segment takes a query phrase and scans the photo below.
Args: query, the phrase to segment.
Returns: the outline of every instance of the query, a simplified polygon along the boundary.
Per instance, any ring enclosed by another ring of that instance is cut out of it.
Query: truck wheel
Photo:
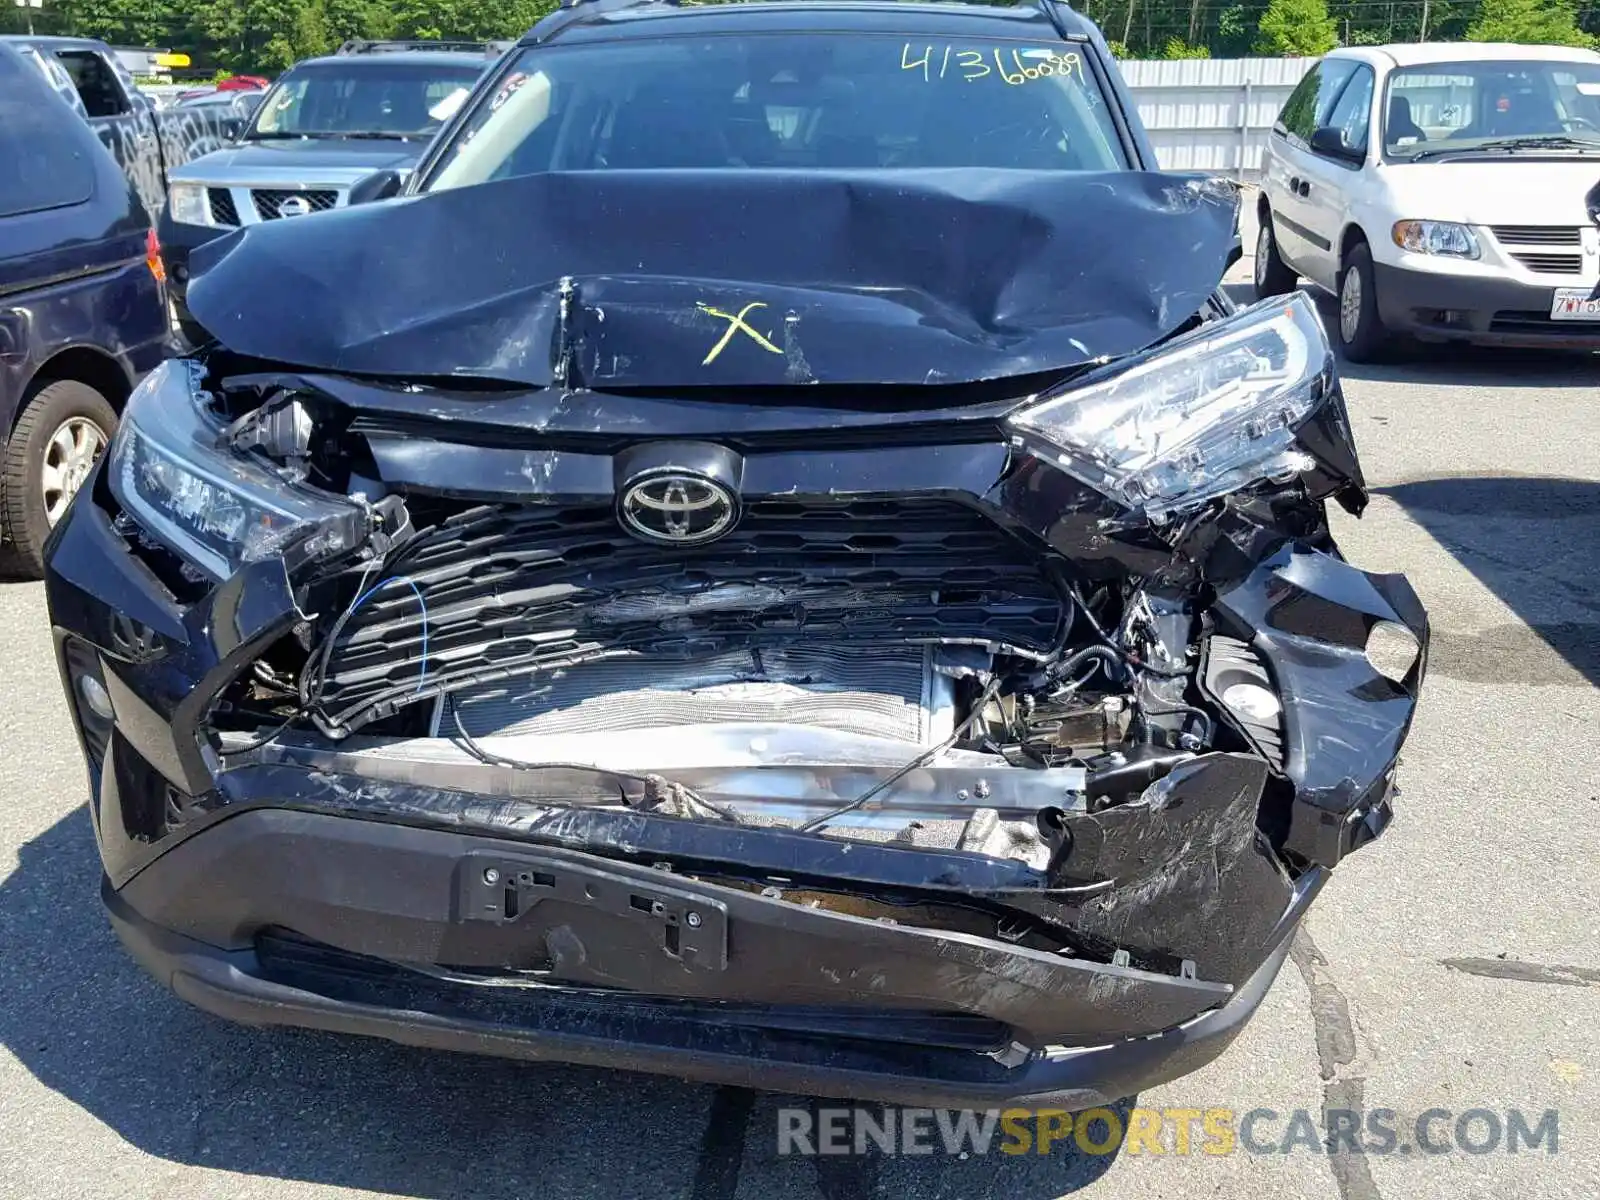
[[[1269,210],[1260,222],[1254,261],[1254,283],[1257,299],[1287,294],[1296,287],[1298,276],[1279,256],[1272,228],[1271,214]]]
[[[109,443],[118,421],[115,411],[103,395],[82,382],[61,379],[39,389],[27,403],[5,447],[0,482],[0,512],[16,566],[21,572],[36,578],[43,575],[43,549],[46,538]]]
[[[1370,250],[1364,242],[1358,242],[1350,250],[1345,259],[1339,279],[1338,305],[1339,309],[1338,330],[1340,345],[1347,360],[1358,363],[1370,362],[1380,355],[1390,336],[1378,312],[1374,271]]]

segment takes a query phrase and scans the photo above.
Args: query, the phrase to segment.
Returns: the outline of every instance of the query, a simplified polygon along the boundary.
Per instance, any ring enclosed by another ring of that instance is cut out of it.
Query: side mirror
[[[221,134],[228,141],[236,141],[242,133],[246,123],[246,118],[239,116],[229,116],[223,118],[221,122]]]
[[[1347,145],[1341,131],[1332,127],[1321,127],[1314,131],[1310,140],[1310,149],[1315,153],[1347,161],[1358,162],[1364,158],[1364,151]]]
[[[352,186],[348,200],[349,205],[363,204],[388,199],[398,195],[404,183],[404,179],[400,172],[393,169],[383,169],[365,177]]]

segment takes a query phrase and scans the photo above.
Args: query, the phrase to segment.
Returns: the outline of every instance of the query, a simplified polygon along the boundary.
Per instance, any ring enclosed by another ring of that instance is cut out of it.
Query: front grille
[[[583,662],[634,654],[700,659],[739,650],[804,642],[830,645],[968,642],[1042,655],[1057,642],[1064,613],[1060,593],[1041,572],[1041,555],[971,508],[949,501],[854,500],[831,502],[755,501],[732,531],[706,546],[679,549],[641,542],[622,531],[609,505],[488,507],[461,513],[418,538],[349,619],[330,655],[320,696],[323,711],[342,724],[381,714],[378,706],[425,698],[467,681],[481,683]]]
[[[1581,246],[1581,230],[1577,227],[1559,226],[1498,225],[1490,227],[1497,241],[1505,245]]]
[[[235,226],[240,224],[239,216],[230,190],[226,188],[213,187],[207,189],[208,201],[213,221],[218,225]]]
[[[304,200],[312,212],[325,211],[336,206],[338,195],[337,190],[312,190],[308,191],[257,189],[252,194],[257,213],[262,220],[274,220],[280,217],[282,203],[292,197],[298,197]]]
[[[1527,335],[1545,335],[1556,338],[1569,337],[1576,333],[1590,333],[1600,322],[1592,321],[1552,320],[1547,311],[1529,310],[1501,310],[1494,314],[1489,327],[1490,333],[1511,333]]]
[[[1533,272],[1547,274],[1579,275],[1582,271],[1582,258],[1581,254],[1537,253],[1513,253],[1511,257]]]

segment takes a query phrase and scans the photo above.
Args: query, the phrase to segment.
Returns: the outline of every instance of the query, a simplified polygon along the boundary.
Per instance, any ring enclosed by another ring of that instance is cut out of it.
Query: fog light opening
[[[1220,696],[1224,705],[1242,717],[1263,724],[1276,722],[1281,712],[1281,702],[1269,688],[1254,683],[1240,682],[1227,687]]]
[[[77,689],[84,704],[95,716],[106,722],[113,721],[114,713],[108,692],[102,683],[92,675],[85,674],[78,676]]]
[[[1369,631],[1365,652],[1369,663],[1376,672],[1385,678],[1397,683],[1404,680],[1416,663],[1420,652],[1420,644],[1416,636],[1401,624],[1379,620]]]

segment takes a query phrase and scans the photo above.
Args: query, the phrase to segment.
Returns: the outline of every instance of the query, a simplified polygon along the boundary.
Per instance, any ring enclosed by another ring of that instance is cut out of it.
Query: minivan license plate
[[[1550,316],[1553,321],[1600,321],[1600,298],[1594,298],[1594,288],[1556,288],[1554,292]]]

